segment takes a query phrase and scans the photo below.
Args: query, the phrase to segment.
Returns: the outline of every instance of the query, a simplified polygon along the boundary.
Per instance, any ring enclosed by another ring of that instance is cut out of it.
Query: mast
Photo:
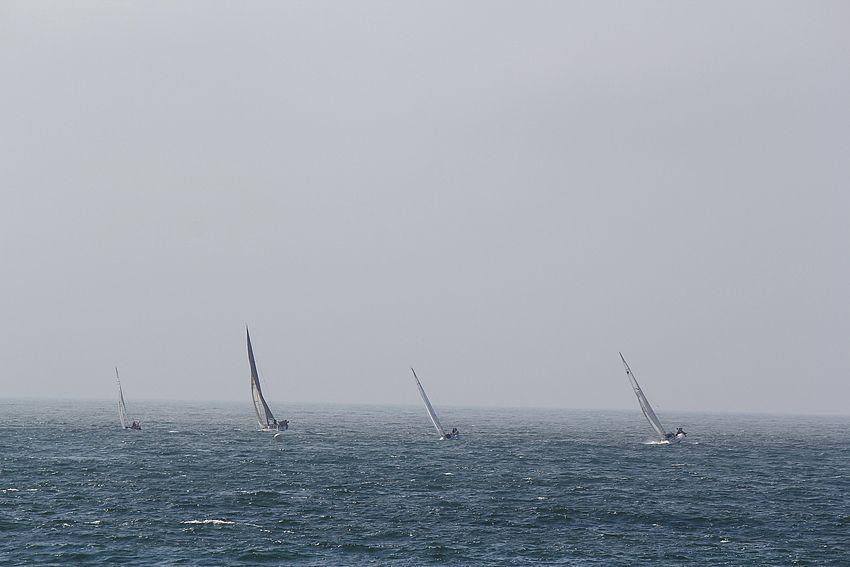
[[[256,416],[260,427],[267,429],[275,419],[262,394],[259,378],[254,356],[248,328],[246,325],[247,347],[248,355],[251,371],[251,383],[252,395]]]
[[[651,406],[642,391],[638,383],[632,373],[622,354],[619,353],[625,368],[626,373],[634,390],[644,414],[650,424],[661,437],[661,441],[667,437],[667,433],[662,426]]]
[[[447,437],[427,396],[413,368],[411,367],[417,385],[431,420],[440,435],[440,439],[446,439]]]

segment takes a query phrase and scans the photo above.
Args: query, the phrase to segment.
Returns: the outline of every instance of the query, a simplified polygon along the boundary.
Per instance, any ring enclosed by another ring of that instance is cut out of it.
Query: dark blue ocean
[[[260,565],[409,566],[430,565],[719,566],[850,565],[850,419],[796,416],[736,415],[659,415],[669,429],[684,425],[688,441],[674,446],[649,444],[653,434],[638,408],[632,412],[436,407],[444,426],[460,428],[461,440],[439,441],[422,406],[272,405],[292,425],[281,443],[256,428],[250,403],[196,403],[128,402],[131,417],[142,421],[142,432],[119,428],[116,404],[105,401],[0,401],[0,565]]]

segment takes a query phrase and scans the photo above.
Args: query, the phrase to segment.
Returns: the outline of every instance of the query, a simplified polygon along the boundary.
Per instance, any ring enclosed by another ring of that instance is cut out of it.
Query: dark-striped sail
[[[289,422],[278,423],[263,396],[251,342],[250,335],[246,325],[247,347],[251,373],[251,389],[253,402],[256,415],[259,426],[264,430],[277,431],[283,430],[287,428]]]

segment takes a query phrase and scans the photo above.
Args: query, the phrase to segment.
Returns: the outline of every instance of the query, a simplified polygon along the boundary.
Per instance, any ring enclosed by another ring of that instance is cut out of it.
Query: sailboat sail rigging
[[[458,436],[457,430],[453,429],[452,433],[448,434],[445,432],[428,398],[413,368],[411,367],[415,380],[427,411],[433,424],[437,430],[440,436],[440,439],[456,439]]]
[[[680,434],[667,433],[661,424],[654,411],[649,403],[621,353],[619,353],[627,375],[637,397],[642,410],[649,423],[660,436],[662,441],[666,440],[668,441],[679,440],[686,434],[680,430]]]
[[[119,400],[118,404],[119,412],[119,417],[122,425],[125,429],[129,428],[125,403],[118,373],[117,366],[116,368],[116,377],[118,382],[119,394]]]
[[[256,418],[261,429],[271,431],[281,431],[288,428],[288,420],[278,423],[263,396],[249,333],[246,326],[247,345],[248,355],[251,372],[251,389]]]
[[[116,375],[119,391],[119,400],[118,402],[119,416],[123,429],[141,429],[140,425],[133,420],[132,425],[129,424],[129,419],[127,415],[126,407],[117,367],[115,367]]]

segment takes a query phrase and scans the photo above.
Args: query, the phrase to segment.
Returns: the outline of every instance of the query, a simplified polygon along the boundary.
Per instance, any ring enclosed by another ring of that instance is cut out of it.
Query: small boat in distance
[[[133,420],[129,425],[129,418],[128,418],[121,385],[117,367],[116,368],[116,378],[118,383],[119,393],[119,399],[118,404],[120,421],[124,429],[142,430],[140,424]]]
[[[665,431],[648,401],[642,391],[638,383],[631,372],[629,367],[621,353],[619,353],[627,374],[644,414],[652,427],[659,434],[661,443],[675,444],[681,441],[687,435],[681,427],[674,433],[669,433]]]
[[[457,428],[453,428],[451,433],[446,433],[443,428],[416,374],[414,369],[411,367],[415,380],[425,405],[427,411],[432,421],[440,436],[440,440],[451,439],[459,439],[459,434]]]
[[[252,398],[258,423],[262,431],[279,432],[287,430],[289,425],[288,420],[283,420],[279,422],[275,419],[270,409],[263,396],[250,338],[247,326],[246,325],[247,347],[251,373],[251,386]]]

